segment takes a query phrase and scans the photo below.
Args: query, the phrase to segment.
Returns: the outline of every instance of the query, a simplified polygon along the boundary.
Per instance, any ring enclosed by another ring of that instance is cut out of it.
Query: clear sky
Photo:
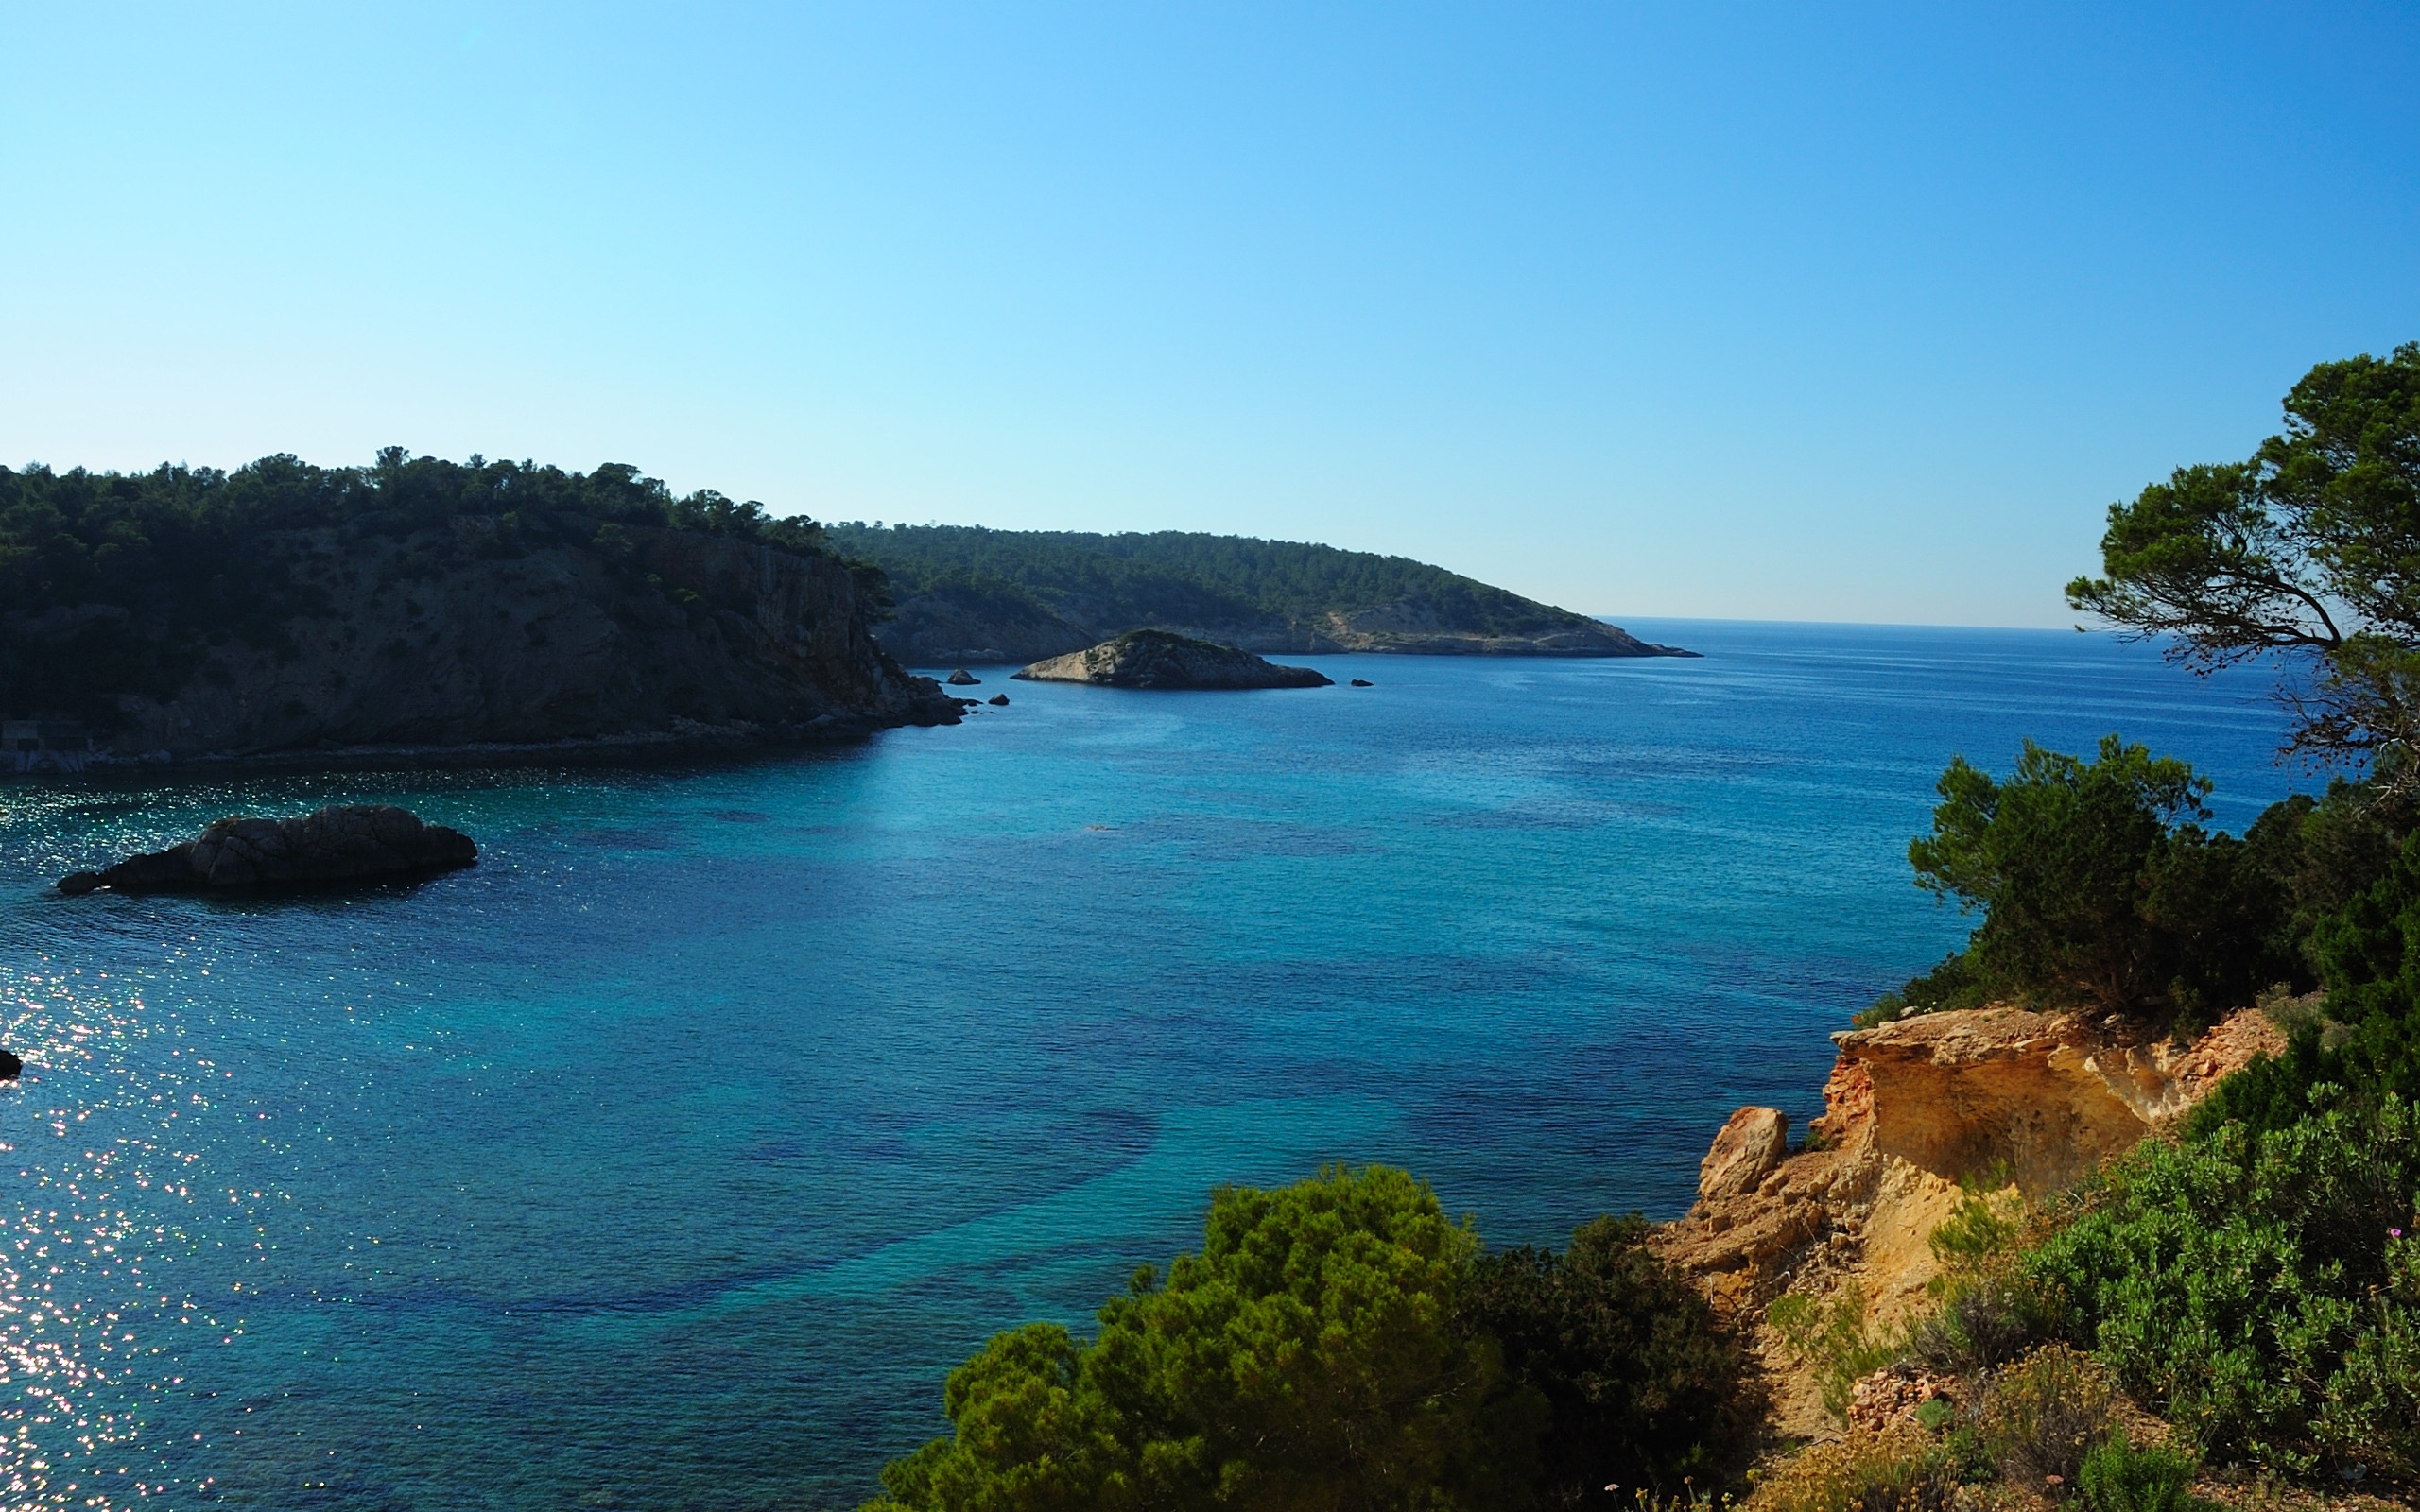
[[[360,462],[381,445],[590,465],[607,459],[821,518],[1250,533],[1410,554],[1588,612],[1995,624],[2066,624],[2058,586],[2093,563],[2102,509],[2179,463],[2240,456],[2277,423],[2277,398],[2311,363],[2420,338],[2420,10],[2407,5],[2115,7],[1296,4],[938,5],[889,0],[842,6],[0,6],[0,458],[99,467],[237,463],[270,451]]]

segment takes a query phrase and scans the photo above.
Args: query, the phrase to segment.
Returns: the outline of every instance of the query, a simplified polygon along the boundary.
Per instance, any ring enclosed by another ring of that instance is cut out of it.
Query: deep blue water
[[[1810,1114],[1843,1016],[1955,945],[1967,925],[1910,886],[1903,852],[1953,751],[2003,770],[2022,735],[2079,750],[2111,729],[2190,759],[2216,778],[2226,827],[2307,779],[2271,764],[2281,721],[2254,679],[2202,684],[2105,637],[1633,621],[1639,633],[1705,650],[1704,661],[1498,662],[1365,657],[1322,662],[1376,687],[1241,695],[1140,694],[985,680],[1015,701],[956,729],[896,731],[849,750],[702,771],[511,771],[0,789],[0,1037],[31,1062],[22,1086],[0,1091],[0,1165],[13,1227],[0,1259],[0,1503],[396,1509],[854,1505],[880,1463],[935,1429],[941,1375],[992,1330],[1039,1315],[1080,1320],[1138,1263],[1185,1247],[1214,1182],[1284,1182],[1332,1160],[1405,1163],[1496,1242],[1550,1241],[1601,1210],[1679,1211],[1713,1128],[1744,1101]],[[388,799],[477,835],[482,865],[427,885],[321,902],[55,898],[43,885],[65,870],[180,839],[215,815]]]

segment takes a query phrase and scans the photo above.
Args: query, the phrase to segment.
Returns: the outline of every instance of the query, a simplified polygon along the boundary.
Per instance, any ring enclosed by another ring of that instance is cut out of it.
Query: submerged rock
[[[1333,680],[1314,669],[1276,664],[1241,649],[1163,630],[1136,630],[1079,652],[1036,662],[1012,675],[1016,679],[1069,681],[1141,689],[1228,690],[1327,686]]]
[[[19,1076],[23,1069],[23,1061],[16,1054],[0,1048],[0,1080],[13,1080]]]
[[[980,679],[971,675],[965,667],[961,666],[952,671],[945,679],[948,684],[954,686],[967,686],[979,685]]]
[[[1374,686],[1373,682],[1369,679],[1355,678],[1350,680],[1350,687],[1364,688]]]
[[[61,879],[58,890],[72,897],[103,888],[128,893],[322,886],[429,876],[475,864],[478,850],[473,839],[449,827],[426,824],[409,811],[390,805],[329,806],[308,816],[285,819],[229,817],[213,822],[199,837],[165,850],[130,857],[98,872],[81,871]]]

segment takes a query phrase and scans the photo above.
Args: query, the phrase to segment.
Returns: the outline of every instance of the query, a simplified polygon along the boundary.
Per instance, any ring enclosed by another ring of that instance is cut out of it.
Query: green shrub
[[[1825,1304],[1803,1294],[1792,1293],[1776,1299],[1768,1311],[1767,1321],[1817,1381],[1824,1406],[1837,1419],[1845,1420],[1855,1382],[1899,1360],[1908,1350],[1907,1340],[1892,1331],[1870,1328],[1866,1319],[1866,1300],[1859,1293],[1843,1293]]]
[[[2135,1447],[2121,1426],[2092,1448],[2083,1459],[2077,1478],[2083,1500],[2091,1512],[2191,1512],[2201,1504],[2191,1493],[2196,1466],[2191,1456],[2170,1446]]]
[[[2230,1123],[2185,1143],[2149,1143],[2103,1172],[2074,1220],[2029,1257],[2028,1270],[2046,1293],[2065,1298],[2064,1330],[2072,1341],[2095,1349],[2136,1398],[2163,1412],[2212,1452],[2302,1474],[2331,1462],[2397,1475],[2420,1458],[2420,1406],[2410,1384],[2420,1297],[2407,1239],[2420,1179],[2420,1123],[2403,1099],[2389,1092],[2373,1106],[2344,1105],[2271,1131]]]
[[[2040,1491],[2072,1486],[2087,1452],[2107,1431],[2116,1392],[2107,1370],[2090,1356],[2056,1344],[2043,1347],[1999,1371],[1990,1383],[1978,1412],[1976,1429],[1983,1450],[2008,1483]]]
[[[1928,1238],[1928,1246],[1943,1270],[1927,1287],[1938,1304],[1908,1332],[1908,1352],[1935,1369],[1962,1374],[1982,1370],[2011,1360],[2040,1340],[2045,1332],[2044,1308],[2021,1264],[2018,1246],[2025,1216],[2024,1201],[2003,1171],[1962,1181],[1962,1194],[1950,1214]]]
[[[1323,1175],[1278,1191],[1225,1187],[1214,1194],[1201,1254],[1178,1257],[1163,1283],[1147,1269],[1099,1314],[1100,1335],[1088,1347],[1046,1324],[1003,1333],[950,1378],[944,1400],[954,1432],[885,1469],[886,1498],[870,1506],[923,1512],[1028,1512],[1120,1507],[1446,1508],[1508,1505],[1527,1490],[1545,1413],[1535,1392],[1507,1386],[1494,1341],[1460,1326],[1459,1298],[1478,1246],[1468,1228],[1446,1219],[1430,1189],[1400,1171],[1376,1166]]]
[[[1499,1341],[1509,1380],[1541,1394],[1551,1416],[1543,1449],[1542,1498],[1550,1506],[1599,1502],[1607,1484],[1649,1491],[1677,1491],[1689,1476],[1711,1483],[1731,1461],[1757,1419],[1762,1401],[1744,1348],[1720,1323],[1696,1287],[1644,1247],[1651,1226],[1635,1216],[1600,1218],[1577,1229],[1566,1252],[1525,1247],[1484,1255],[1477,1263],[1465,1297],[1471,1327]]]
[[[1906,1425],[1879,1434],[1856,1433],[1839,1441],[1808,1448],[1782,1465],[1760,1486],[1749,1504],[1755,1512],[1947,1512],[1961,1481],[1957,1460],[1947,1446],[1915,1425]]]
[[[1992,997],[1995,984],[1979,971],[1966,952],[1953,953],[1925,974],[1911,979],[1895,991],[1884,995],[1869,1008],[1852,1016],[1855,1028],[1872,1028],[1908,1016],[1949,1009],[1983,1006]]]

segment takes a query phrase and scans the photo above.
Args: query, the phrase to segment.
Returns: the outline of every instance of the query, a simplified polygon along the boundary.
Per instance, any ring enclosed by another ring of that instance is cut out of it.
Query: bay
[[[1377,686],[1240,695],[1140,694],[983,679],[1013,701],[954,729],[900,730],[846,749],[700,769],[521,769],[17,786],[0,794],[0,1038],[30,1064],[0,1096],[0,1175],[11,1195],[0,1276],[0,1484],[10,1505],[428,1508],[853,1506],[882,1463],[937,1430],[941,1377],[992,1331],[1037,1316],[1078,1322],[1136,1265],[1188,1247],[1215,1183],[1288,1181],[1333,1160],[1403,1163],[1496,1243],[1551,1242],[1599,1211],[1681,1211],[1712,1130],[1743,1102],[1810,1115],[1845,1016],[1958,944],[1970,923],[1912,887],[1904,856],[1953,752],[2004,771],[2023,736],[2077,751],[2115,730],[2207,771],[2225,828],[2313,777],[2273,764],[2283,720],[2253,676],[2202,682],[2098,634],[1628,621],[1704,659],[1625,662],[1307,659]],[[188,835],[211,816],[394,800],[480,839],[480,866],[422,885],[309,900],[58,899],[50,878]]]

